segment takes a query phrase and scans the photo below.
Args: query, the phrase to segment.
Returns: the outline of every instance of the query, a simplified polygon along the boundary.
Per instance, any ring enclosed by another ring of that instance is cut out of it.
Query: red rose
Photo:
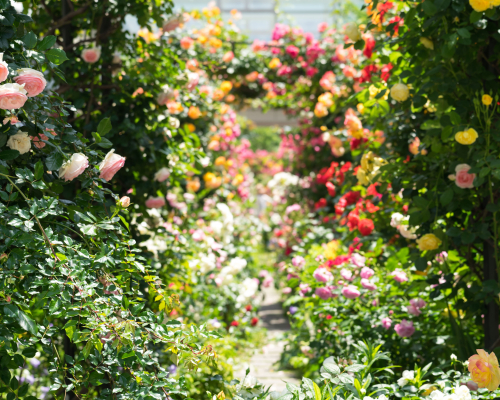
[[[256,326],[259,320],[257,317],[253,317],[251,320],[251,324],[252,326]]]
[[[238,325],[239,327],[239,322],[237,321],[232,321],[230,325],[233,326],[237,327]]]
[[[358,223],[358,229],[363,236],[367,236],[371,234],[374,229],[374,224],[372,220],[368,219],[360,219]]]
[[[325,186],[326,186],[327,189],[330,196],[334,197],[336,194],[336,190],[334,184],[331,182],[327,182]]]
[[[315,210],[319,210],[318,209],[326,207],[327,203],[326,199],[324,198],[320,199],[315,205]]]
[[[246,311],[251,311],[252,310],[252,306],[250,305],[246,305],[248,306],[245,306]]]

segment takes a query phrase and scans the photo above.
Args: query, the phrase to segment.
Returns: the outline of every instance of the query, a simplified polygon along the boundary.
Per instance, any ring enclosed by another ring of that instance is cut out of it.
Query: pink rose
[[[289,45],[286,49],[286,53],[290,55],[292,58],[296,58],[298,56],[299,52],[299,48],[293,45]]]
[[[274,281],[273,277],[271,276],[267,276],[263,281],[262,285],[266,288],[270,287]]]
[[[472,168],[467,164],[460,164],[456,166],[455,171],[456,172],[455,177],[455,182],[458,187],[464,189],[469,188],[473,188],[473,182],[476,176],[476,174],[469,174],[468,171]]]
[[[318,30],[321,34],[322,33],[328,29],[328,24],[327,22],[323,22],[318,25]]]
[[[89,164],[88,159],[84,154],[80,153],[74,153],[68,161],[64,162],[59,170],[59,178],[67,181],[71,181],[78,176],[82,174]]]
[[[386,329],[388,329],[390,328],[392,324],[392,320],[390,318],[386,317],[387,318],[383,318],[381,322],[383,327]]]
[[[322,299],[325,300],[329,298],[333,297],[333,295],[329,287],[319,287],[315,290],[315,294]]]
[[[154,198],[150,197],[145,203],[146,207],[151,208],[159,208],[163,207],[166,203],[163,197],[158,197]]]
[[[352,285],[348,285],[342,289],[342,295],[349,299],[354,299],[360,296],[360,293],[356,286]]]
[[[300,256],[296,256],[292,258],[292,265],[299,268],[303,267],[305,265],[305,261],[304,257]]]
[[[396,281],[401,283],[404,282],[408,281],[408,278],[405,272],[401,270],[398,269],[393,272],[393,276]]]
[[[344,268],[340,272],[340,276],[341,274],[342,278],[348,281],[352,281],[354,279],[352,275],[352,272]]]
[[[114,149],[112,149],[106,156],[104,160],[99,164],[100,176],[101,179],[104,179],[109,182],[120,169],[124,166],[126,158],[114,153]]]
[[[420,309],[426,306],[426,302],[422,299],[418,298],[416,299],[412,299],[410,300],[410,304],[415,307]]]
[[[121,206],[124,208],[128,208],[130,205],[130,198],[127,196],[123,196],[119,201]]]
[[[278,23],[277,23],[274,28],[273,32],[272,33],[272,38],[273,42],[275,39],[276,41],[280,39],[286,35],[290,32],[290,27],[284,24]]]
[[[409,337],[413,335],[415,331],[415,329],[412,322],[405,319],[403,319],[400,323],[395,325],[395,330],[397,334],[401,337]]]
[[[370,268],[368,267],[363,267],[360,274],[360,277],[365,279],[369,279],[374,275],[374,271]]]
[[[193,240],[198,241],[203,241],[205,238],[206,237],[204,231],[200,229],[196,229],[192,234],[192,236]]]
[[[24,106],[27,99],[27,92],[24,87],[16,83],[8,83],[0,86],[0,109],[10,110],[14,109],[18,109]]]
[[[8,65],[4,60],[3,62],[3,53],[0,53],[0,82],[2,82],[6,80],[9,74]]]
[[[162,168],[154,174],[154,179],[159,182],[162,182],[169,178],[170,174],[170,170],[168,168],[164,167]]]
[[[183,49],[187,50],[193,45],[194,41],[192,38],[188,37],[184,37],[180,40],[180,44]]]
[[[41,93],[44,89],[47,83],[44,77],[43,73],[30,68],[23,68],[18,70],[17,69],[18,76],[15,77],[14,80],[17,84],[22,85],[24,84],[24,88],[27,92],[27,97],[32,97],[36,96]]]
[[[421,313],[420,309],[412,305],[408,305],[407,308],[408,313],[415,316],[419,316]]]
[[[323,267],[319,267],[314,271],[313,276],[317,281],[325,283],[326,282],[333,280],[333,276],[332,273],[325,268]]]
[[[88,48],[83,50],[81,54],[81,58],[86,62],[92,64],[98,61],[100,57],[101,53],[101,48],[99,47],[95,47],[97,48]]]
[[[359,267],[363,267],[365,266],[366,258],[358,253],[353,253],[351,256],[351,261],[355,266]]]
[[[233,60],[234,58],[234,53],[231,51],[229,51],[225,53],[222,60],[223,60],[223,62],[227,63]]]
[[[286,287],[282,289],[282,293],[285,294],[290,294],[292,292],[292,288],[288,287]]]
[[[299,283],[299,290],[301,295],[303,295],[311,291],[311,289],[309,285],[305,283],[301,283],[300,285]]]
[[[373,283],[367,279],[361,279],[361,284],[364,288],[368,290],[373,291],[377,289],[377,286]]]

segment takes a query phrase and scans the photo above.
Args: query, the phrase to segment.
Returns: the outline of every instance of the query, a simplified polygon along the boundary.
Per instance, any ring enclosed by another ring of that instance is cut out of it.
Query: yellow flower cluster
[[[375,157],[375,155],[370,151],[362,155],[361,164],[359,168],[358,168],[356,176],[358,180],[358,184],[363,185],[369,185],[377,174],[381,166],[382,166],[388,163],[385,160],[379,157]]]

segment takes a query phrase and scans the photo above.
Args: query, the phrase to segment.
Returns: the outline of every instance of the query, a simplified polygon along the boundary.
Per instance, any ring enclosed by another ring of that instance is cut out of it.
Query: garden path
[[[258,381],[267,387],[272,385],[271,391],[282,391],[287,387],[284,381],[295,384],[299,384],[298,380],[293,373],[284,371],[279,371],[275,364],[279,359],[284,347],[283,334],[287,331],[291,329],[287,319],[284,315],[282,306],[280,302],[280,293],[273,287],[263,288],[263,299],[259,313],[260,324],[267,329],[267,344],[253,355],[250,361],[250,374],[258,379]]]

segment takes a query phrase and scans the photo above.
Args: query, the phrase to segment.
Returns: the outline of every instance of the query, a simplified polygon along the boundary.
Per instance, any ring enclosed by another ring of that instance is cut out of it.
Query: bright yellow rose
[[[482,101],[483,105],[490,106],[493,100],[492,97],[486,94],[482,96]]]
[[[406,100],[409,96],[409,87],[402,83],[396,83],[391,89],[390,93],[392,98],[398,102],[402,102]]]
[[[269,64],[269,68],[274,69],[279,68],[281,66],[281,62],[278,57],[277,59],[276,57],[272,59]]]
[[[333,240],[334,241],[331,241],[326,245],[324,253],[325,258],[330,260],[336,258],[338,249],[339,249],[339,244],[337,241]]]
[[[433,234],[426,234],[416,241],[420,250],[422,251],[433,250],[437,249],[441,244],[442,243],[440,239]]]
[[[327,107],[322,103],[318,103],[320,102],[316,103],[314,111],[314,115],[318,118],[320,118],[324,117],[329,114]]]
[[[364,104],[362,103],[358,103],[356,107],[359,113],[363,115],[365,110]]]
[[[467,129],[469,130],[457,132],[455,136],[455,140],[459,143],[463,145],[469,145],[474,143],[478,137],[478,135],[477,131],[472,128]]]
[[[239,186],[244,180],[244,176],[241,174],[237,174],[234,178],[232,182],[233,185],[235,186]]]
[[[479,388],[486,388],[490,391],[497,389],[500,383],[500,370],[498,361],[496,356],[493,352],[489,354],[485,351],[481,349],[477,349],[478,354],[470,357],[468,361],[469,362],[468,369],[471,375],[471,379],[478,384]]]
[[[233,86],[231,82],[229,81],[223,81],[220,86],[220,89],[224,92],[226,93],[230,92]]]
[[[477,12],[481,12],[485,11],[490,8],[490,1],[488,0],[469,0],[469,2],[472,8]]]
[[[423,37],[420,38],[420,43],[425,47],[429,49],[434,50],[434,46],[433,42],[430,39]]]

